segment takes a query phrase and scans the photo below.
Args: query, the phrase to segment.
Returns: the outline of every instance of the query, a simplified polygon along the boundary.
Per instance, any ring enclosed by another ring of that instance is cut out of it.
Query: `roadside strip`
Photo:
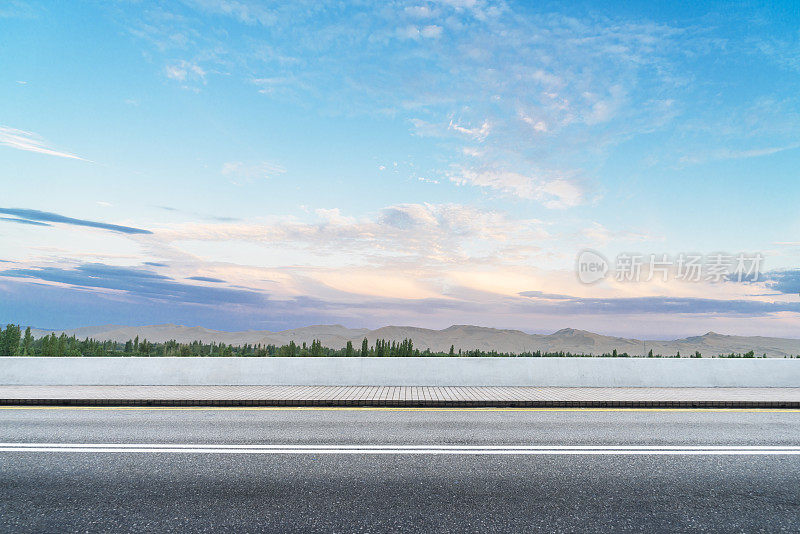
[[[800,455],[800,446],[716,445],[671,445],[667,446],[621,445],[596,446],[584,445],[431,445],[363,444],[349,445],[327,444],[241,444],[107,443],[11,443],[0,443],[0,453],[82,453],[86,454],[113,453],[135,453],[230,454],[298,454],[311,455],[334,454],[361,455]]]
[[[331,399],[315,400],[293,399],[256,399],[252,400],[228,399],[173,400],[169,399],[92,399],[60,398],[30,399],[10,398],[12,399],[0,399],[0,407],[40,406],[99,407],[217,407],[240,408],[256,407],[319,408],[473,408],[691,408],[710,409],[714,408],[757,409],[800,409],[800,401],[750,400],[569,400],[491,400],[457,401],[413,400],[404,401]]]
[[[330,407],[320,406],[316,407],[300,406],[234,406],[230,407],[198,406],[177,407],[159,406],[48,406],[26,405],[0,405],[0,410],[55,410],[78,411],[371,411],[394,412],[654,412],[700,412],[713,413],[728,412],[751,413],[800,413],[800,409],[790,408],[633,408],[620,407],[616,408],[601,408],[579,407],[575,408],[521,407],[389,407],[342,407]]]

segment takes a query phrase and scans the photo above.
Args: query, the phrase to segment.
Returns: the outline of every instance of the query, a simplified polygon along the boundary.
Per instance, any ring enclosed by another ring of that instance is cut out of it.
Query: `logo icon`
[[[576,273],[580,282],[586,284],[592,284],[604,279],[609,270],[609,266],[608,262],[604,256],[597,252],[589,249],[585,249],[578,254],[576,264]]]

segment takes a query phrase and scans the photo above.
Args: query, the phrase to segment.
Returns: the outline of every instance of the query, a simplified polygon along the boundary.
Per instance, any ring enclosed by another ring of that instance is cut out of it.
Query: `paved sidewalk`
[[[378,386],[78,386],[0,386],[0,405],[79,405],[90,406],[105,405],[162,406],[369,406],[400,407],[657,407],[800,408],[800,388],[572,388],[550,387],[440,387]]]

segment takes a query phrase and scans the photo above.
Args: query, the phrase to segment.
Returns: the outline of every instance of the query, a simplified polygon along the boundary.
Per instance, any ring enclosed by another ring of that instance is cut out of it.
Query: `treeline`
[[[350,340],[343,349],[334,349],[323,346],[320,340],[313,340],[309,346],[304,342],[298,345],[293,341],[281,346],[256,344],[230,345],[223,343],[206,343],[199,341],[181,343],[174,340],[156,343],[136,337],[123,343],[112,341],[101,341],[88,338],[81,340],[73,336],[51,334],[34,340],[29,327],[23,333],[19,325],[7,325],[5,329],[0,328],[0,356],[117,356],[121,357],[134,356],[157,357],[170,356],[199,357],[203,356],[228,357],[306,357],[310,356],[347,357],[513,357],[598,357],[597,355],[559,351],[555,352],[534,351],[517,353],[478,350],[456,351],[452,345],[448,352],[434,352],[428,349],[422,350],[415,348],[410,338],[399,342],[380,339],[370,346],[367,339],[363,339],[360,347],[354,347]],[[754,351],[735,353],[711,357],[728,358],[755,358]],[[614,351],[599,355],[599,357],[640,357]],[[681,358],[680,352],[673,356],[654,355],[651,349],[646,358]],[[688,358],[702,358],[701,354],[696,352]]]

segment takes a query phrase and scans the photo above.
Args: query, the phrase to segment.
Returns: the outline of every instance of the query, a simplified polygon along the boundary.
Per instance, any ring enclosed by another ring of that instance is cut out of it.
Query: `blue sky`
[[[269,2],[214,0],[61,3],[14,0],[0,7],[0,178],[0,321],[55,328],[110,323],[143,324],[170,322],[224,329],[282,329],[324,322],[373,327],[391,323],[435,327],[469,323],[543,333],[567,326],[630,336],[666,337],[714,331],[796,337],[799,318],[800,200],[800,13],[795,3],[674,3],[524,3],[469,0],[402,2]],[[575,256],[587,247],[612,260],[619,254],[762,254],[764,274],[755,282],[605,281],[585,286],[575,276]]]

